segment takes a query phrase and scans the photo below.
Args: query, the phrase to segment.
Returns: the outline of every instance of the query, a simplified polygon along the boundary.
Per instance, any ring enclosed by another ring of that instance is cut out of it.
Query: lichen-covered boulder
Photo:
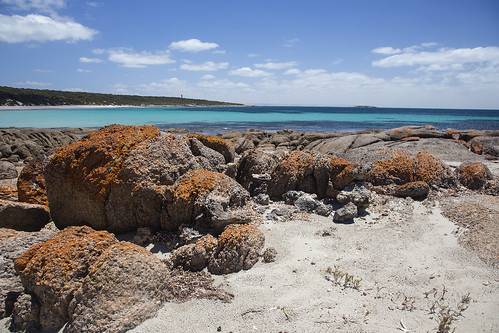
[[[336,158],[318,153],[296,151],[288,153],[281,158],[273,170],[268,190],[270,197],[274,199],[280,199],[284,193],[293,190],[297,190],[317,194],[319,199],[326,197],[335,197],[337,193],[361,174],[360,166],[340,158]]]
[[[186,173],[172,186],[167,190],[168,203],[167,207],[172,222],[178,226],[182,224],[195,224],[199,226],[219,229],[223,229],[226,225],[234,223],[244,223],[248,222],[248,217],[245,212],[237,209],[244,206],[249,199],[249,193],[238,183],[233,179],[224,174],[205,170],[194,170]]]
[[[422,181],[415,181],[417,182],[412,182],[401,185],[396,188],[393,194],[394,196],[401,197],[406,198],[404,197],[419,198],[424,197],[429,194],[430,187],[426,182]]]
[[[13,186],[0,186],[0,200],[17,201],[18,196],[17,192],[17,188]]]
[[[392,185],[390,184],[402,185],[406,183],[417,181],[423,181],[431,185],[447,187],[453,184],[453,177],[450,168],[443,162],[426,151],[418,152],[415,157],[399,151],[389,151],[391,157],[387,159],[378,161],[374,163],[371,170],[368,175],[367,179],[374,185]]]
[[[144,320],[154,316],[165,300],[171,298],[169,287],[169,270],[158,258],[144,248],[128,242],[119,242],[108,247],[89,269],[88,274],[81,282],[81,286],[75,293],[66,311],[69,313],[69,322],[63,332],[74,332],[125,332],[135,327]]]
[[[235,154],[235,148],[232,143],[217,136],[208,135],[192,133],[187,135],[188,137],[197,139],[204,145],[209,148],[210,148],[219,153],[224,157],[226,163],[234,162]]]
[[[31,204],[19,202],[3,200],[0,200],[0,227],[14,229],[20,231],[38,231],[44,227],[50,220],[50,214],[46,206],[35,204]]]
[[[486,154],[494,156],[499,156],[499,136],[477,136],[469,141],[468,144],[470,150],[478,154]]]
[[[45,179],[43,176],[43,171],[47,162],[46,158],[34,160],[25,165],[25,167],[20,172],[17,183],[18,193],[18,200],[21,202],[44,205],[48,206],[48,199],[46,193],[46,186]]]
[[[481,162],[476,162],[472,163],[470,162],[466,162],[461,164],[457,170],[457,176],[460,183],[464,186],[470,189],[474,190],[482,188],[486,184],[487,180],[492,179],[491,171]]]
[[[218,244],[215,252],[210,259],[208,269],[212,274],[226,274],[249,269],[257,262],[261,251],[264,247],[265,237],[263,233],[256,227],[252,225],[239,225],[228,227],[218,238]]]
[[[267,192],[268,185],[272,171],[277,163],[278,159],[277,155],[257,149],[251,149],[245,151],[242,155],[238,163],[236,180],[253,195],[256,195]]]
[[[97,231],[85,226],[80,227],[70,227],[56,234],[46,242],[36,244],[15,260],[15,270],[19,275],[26,292],[34,294],[40,304],[40,327],[44,330],[58,330],[69,320],[68,308],[74,294],[82,285],[84,279],[87,275],[90,267],[94,264],[105,250],[112,245],[118,243],[117,239],[111,234],[105,231]]]
[[[111,125],[89,134],[79,141],[58,150],[50,159],[44,173],[47,185],[47,195],[53,220],[60,229],[70,225],[89,225],[97,229],[103,229],[114,232],[125,232],[134,230],[140,227],[151,227],[157,229],[172,229],[176,227],[171,221],[165,202],[165,189],[187,171],[200,168],[216,170],[220,160],[212,160],[210,156],[203,155],[203,151],[216,152],[206,147],[194,153],[189,138],[179,135],[161,133],[156,126],[133,126]]]
[[[217,248],[217,239],[211,235],[207,234],[199,239],[194,243],[185,245],[173,251],[170,260],[174,266],[181,266],[184,270],[193,271],[200,271],[207,267],[210,258]]]

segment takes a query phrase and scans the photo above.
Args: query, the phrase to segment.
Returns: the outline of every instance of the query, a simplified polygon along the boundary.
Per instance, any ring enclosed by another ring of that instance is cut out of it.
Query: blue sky
[[[152,1],[0,0],[0,85],[29,88],[163,96],[180,96],[261,105],[313,105],[336,106],[367,105],[394,107],[494,108],[499,109],[499,0],[354,0],[260,1],[214,0]]]

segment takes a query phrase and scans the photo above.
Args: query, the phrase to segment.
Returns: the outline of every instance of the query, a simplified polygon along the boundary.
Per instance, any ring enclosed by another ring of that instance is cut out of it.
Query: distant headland
[[[192,106],[240,106],[242,104],[178,97],[141,96],[137,95],[124,95],[78,92],[17,88],[0,86],[0,106],[74,106],[78,105],[93,106],[102,106],[106,105],[121,106],[183,106],[187,107]]]

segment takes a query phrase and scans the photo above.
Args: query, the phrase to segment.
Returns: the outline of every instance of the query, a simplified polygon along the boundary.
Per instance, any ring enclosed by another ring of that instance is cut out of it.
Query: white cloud
[[[261,54],[252,53],[247,55],[249,56],[248,57],[252,58],[257,57],[261,56],[259,55]]]
[[[103,62],[103,60],[98,58],[92,58],[84,57],[80,57],[79,60],[80,62],[87,63],[99,63]]]
[[[55,8],[64,8],[66,5],[65,0],[2,0],[1,2],[15,8],[19,10],[36,10],[44,12],[53,13]]]
[[[183,70],[194,71],[215,71],[221,69],[225,69],[228,67],[229,63],[225,62],[217,63],[209,61],[202,64],[189,64],[191,63],[183,64],[179,68]]]
[[[279,62],[281,63],[273,62],[268,62],[261,64],[255,64],[254,66],[258,68],[275,69],[281,69],[298,66],[296,61],[291,61],[289,62]]]
[[[99,32],[70,20],[59,18],[55,19],[50,17],[36,14],[32,14],[25,16],[13,15],[15,16],[8,16],[0,14],[0,41],[11,43],[19,43],[32,41],[41,42],[63,40],[74,42],[80,40],[91,40]]]
[[[79,68],[81,69],[77,69],[77,72],[84,73],[89,73],[93,71],[89,70],[83,69]]]
[[[214,53],[212,54],[221,54],[225,55],[227,52],[224,50],[217,50],[212,52]]]
[[[109,55],[107,60],[118,63],[123,67],[132,68],[142,68],[146,67],[150,65],[162,65],[166,64],[175,63],[175,61],[170,58],[170,51],[159,51],[152,53],[145,51],[138,53],[131,49],[121,48],[117,49],[104,50],[98,49],[92,51],[96,54],[101,54],[106,53]]]
[[[241,89],[248,89],[249,85],[245,83],[238,82],[234,82],[227,79],[220,79],[222,80],[208,81],[202,81],[197,84],[198,87],[201,87],[209,90],[220,91],[234,89],[234,88]]]
[[[256,70],[252,69],[249,67],[244,67],[234,70],[229,71],[229,75],[243,76],[246,77],[261,77],[273,75],[271,73],[261,70]]]
[[[399,49],[395,49],[391,47],[379,47],[375,49],[374,49],[371,51],[372,53],[390,55],[399,53],[402,51]]]
[[[204,75],[200,78],[203,80],[211,80],[216,78],[215,76],[210,74],[205,74],[207,75]]]
[[[299,41],[299,39],[297,38],[292,39],[286,40],[284,44],[283,43],[283,47],[285,47],[290,48],[295,46]]]
[[[383,59],[375,61],[372,64],[379,67],[390,67],[413,66],[433,66],[437,69],[443,69],[437,66],[446,66],[444,67],[474,63],[482,63],[486,62],[495,63],[499,63],[499,47],[476,47],[476,48],[446,49],[441,49],[435,52],[406,53],[393,55]]]
[[[297,75],[301,73],[302,72],[298,69],[294,68],[293,69],[289,69],[283,73],[286,75]]]
[[[170,44],[169,48],[174,50],[178,50],[184,52],[191,52],[195,53],[212,49],[219,47],[219,45],[215,43],[207,42],[201,42],[200,40],[196,39],[188,39],[190,40],[185,40],[173,42]]]

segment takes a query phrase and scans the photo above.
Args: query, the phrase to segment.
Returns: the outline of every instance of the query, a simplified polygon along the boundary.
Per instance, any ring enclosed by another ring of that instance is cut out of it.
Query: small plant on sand
[[[435,288],[425,293],[425,298],[430,298],[427,296],[432,295],[433,297],[433,301],[429,308],[429,313],[436,316],[436,320],[438,324],[437,333],[446,333],[453,332],[456,330],[452,326],[453,322],[457,320],[459,317],[463,316],[463,312],[468,308],[471,301],[472,300],[469,293],[462,296],[455,308],[450,306],[448,302],[445,302],[445,296],[448,291],[444,285],[443,288],[440,292]]]
[[[360,287],[360,283],[363,279],[357,279],[352,275],[346,272],[343,272],[340,270],[338,265],[334,265],[334,269],[330,267],[326,268],[326,272],[334,277],[332,282],[337,285],[343,286],[345,288],[352,288],[358,290]],[[326,277],[327,281],[332,281],[328,278],[330,277]]]

